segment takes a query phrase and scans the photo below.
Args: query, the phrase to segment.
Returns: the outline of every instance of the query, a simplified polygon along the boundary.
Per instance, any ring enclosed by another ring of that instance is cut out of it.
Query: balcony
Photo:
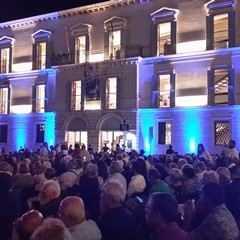
[[[118,46],[118,48],[114,48],[111,52],[109,48],[102,49],[90,50],[89,52],[85,51],[81,51],[81,53],[77,52],[78,51],[74,52],[75,56],[72,56],[72,54],[65,53],[61,54],[53,54],[52,57],[52,65],[54,66],[60,65],[64,65],[76,63],[80,63],[79,64],[87,62],[97,62],[106,60],[110,60],[128,58],[140,56],[142,56],[143,48],[142,46],[138,45],[129,45],[125,46],[121,45],[123,46]]]

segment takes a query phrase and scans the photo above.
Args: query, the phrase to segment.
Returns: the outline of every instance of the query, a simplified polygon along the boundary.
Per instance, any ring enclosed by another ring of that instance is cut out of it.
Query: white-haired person
[[[92,220],[86,220],[85,215],[85,209],[83,201],[80,197],[74,196],[70,196],[61,201],[58,214],[59,217],[64,223],[68,229],[72,236],[73,240],[79,240],[77,239],[86,240],[101,240],[102,236],[100,231],[96,223]]]
[[[54,218],[48,218],[43,221],[42,225],[35,229],[31,237],[31,240],[72,240],[72,239],[71,235],[66,227],[62,221],[58,219]]]
[[[112,180],[104,184],[102,191],[100,203],[100,207],[101,215],[98,222],[98,225],[102,233],[102,239],[107,240],[131,240],[135,239],[136,229],[136,221],[135,217],[131,211],[127,209],[124,205],[125,196],[124,191],[122,186],[117,180]]]
[[[44,218],[51,216],[56,217],[59,207],[61,200],[61,196],[60,198],[61,192],[59,184],[59,183],[53,180],[49,180],[45,181],[39,194],[40,202],[41,205],[39,211],[43,214]]]

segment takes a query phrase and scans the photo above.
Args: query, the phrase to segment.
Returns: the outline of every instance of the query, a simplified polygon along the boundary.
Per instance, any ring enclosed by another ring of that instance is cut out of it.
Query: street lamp
[[[123,135],[124,147],[125,145],[127,133],[129,130],[129,124],[126,124],[126,122],[124,119],[123,124],[120,124],[120,130],[123,131]]]

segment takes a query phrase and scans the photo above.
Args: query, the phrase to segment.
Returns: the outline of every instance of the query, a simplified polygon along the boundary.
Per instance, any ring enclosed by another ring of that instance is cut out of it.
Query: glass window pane
[[[228,14],[226,13],[227,14],[223,14],[215,15],[214,18],[214,49],[228,48],[229,33],[228,28]]]
[[[171,44],[171,22],[165,22],[167,23],[162,23],[158,24],[158,43],[158,48],[157,46],[158,51],[158,55],[169,54],[171,54],[167,52],[167,48],[170,48]]]

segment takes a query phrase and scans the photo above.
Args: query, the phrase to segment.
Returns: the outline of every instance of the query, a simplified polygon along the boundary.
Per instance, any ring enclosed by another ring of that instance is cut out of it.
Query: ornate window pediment
[[[32,34],[33,42],[47,41],[49,40],[51,36],[51,32],[50,31],[39,29],[41,30],[39,30],[36,32]]]
[[[233,8],[233,7],[235,3],[235,1],[233,0],[213,0],[209,1],[209,2],[205,4],[205,7],[209,9],[210,10],[215,10],[223,8]]]
[[[72,36],[79,36],[88,35],[90,32],[90,30],[92,26],[93,25],[85,23],[81,23],[79,24],[78,24],[70,28]]]
[[[1,38],[0,39],[0,46],[5,45],[12,46],[15,39],[10,37],[4,36]]]
[[[106,20],[104,23],[104,27],[106,32],[110,31],[115,30],[113,31],[119,30],[125,27],[127,22],[126,18],[123,18],[114,16],[114,17],[111,18]]]
[[[175,19],[176,17],[176,15],[178,11],[179,10],[175,9],[163,7],[163,8],[160,9],[150,14],[151,17],[153,22],[156,23],[164,21],[166,21],[166,19],[170,19],[168,20]]]

